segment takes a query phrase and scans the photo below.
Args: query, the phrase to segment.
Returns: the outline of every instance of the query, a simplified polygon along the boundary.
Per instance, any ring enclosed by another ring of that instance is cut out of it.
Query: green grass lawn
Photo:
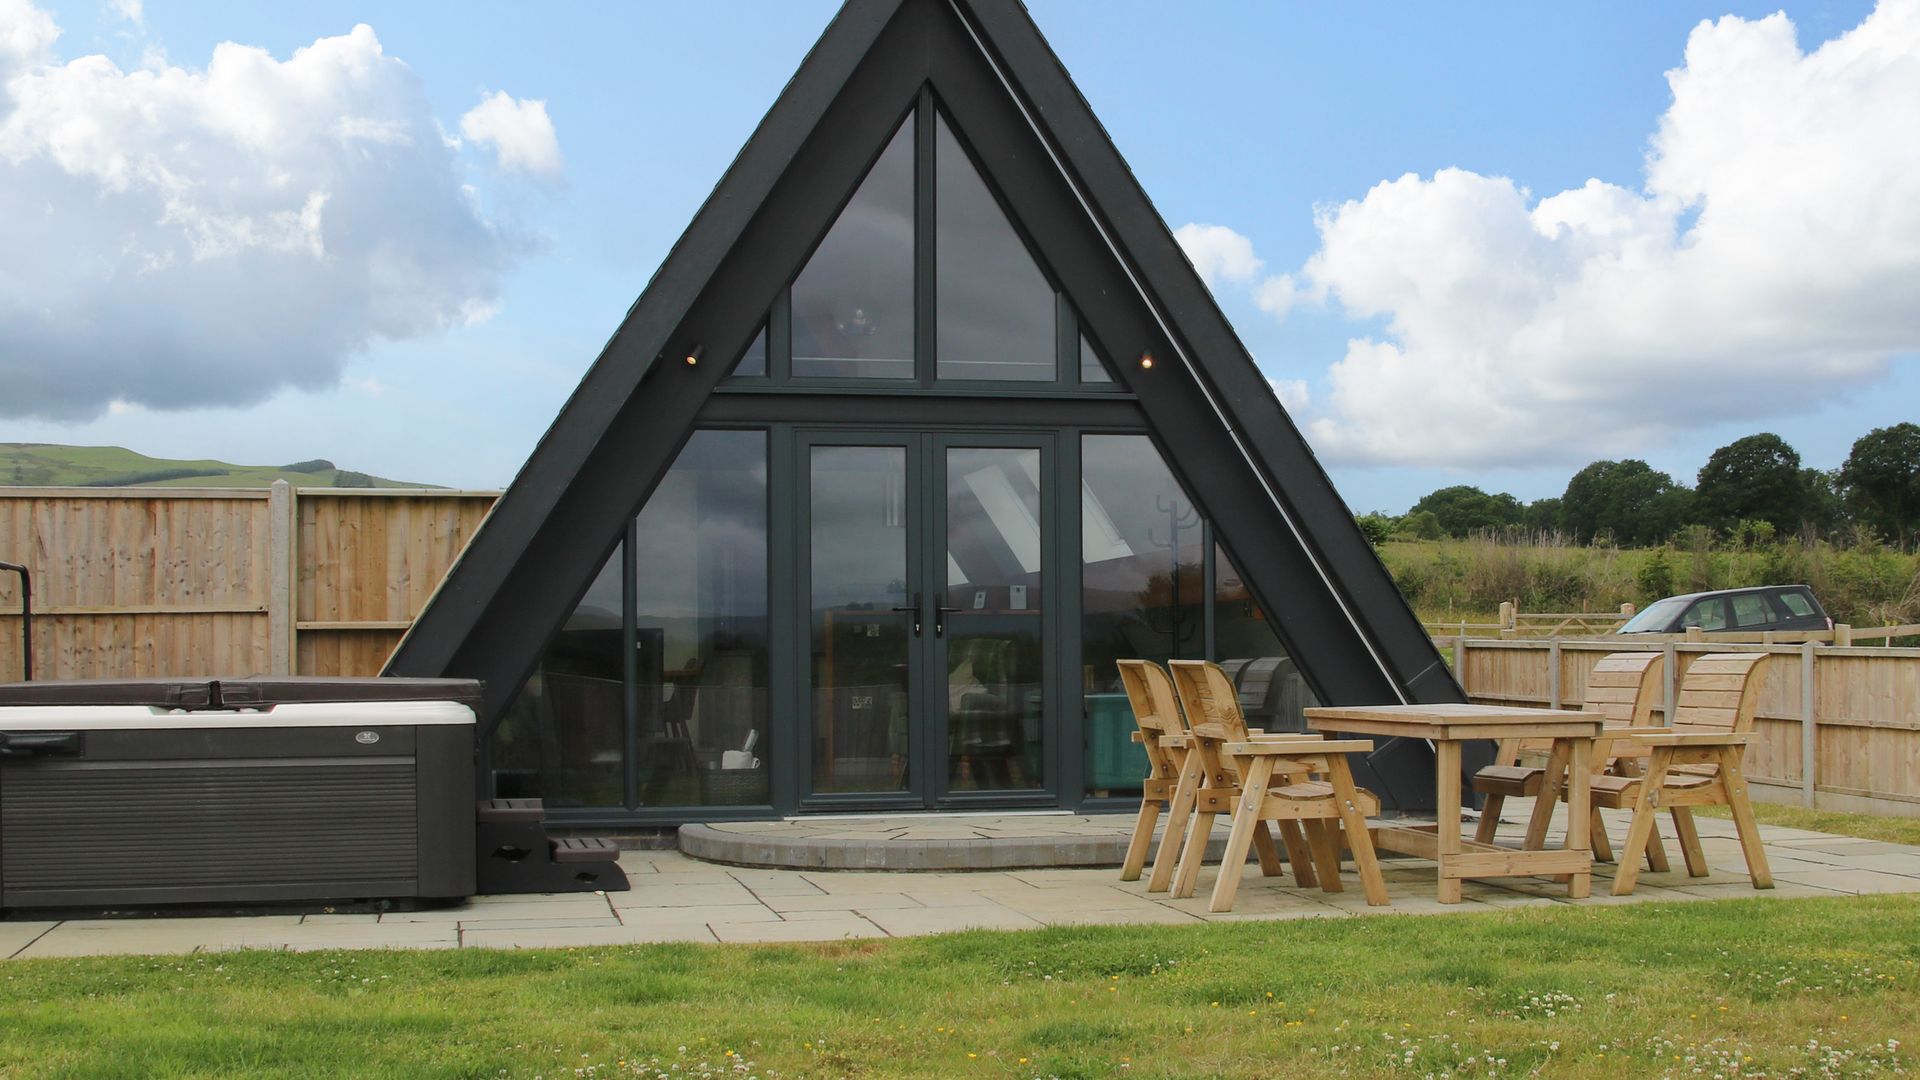
[[[0,1077],[387,1076],[1181,1077],[1473,1075],[1706,1076],[1854,1075],[1920,1066],[1906,1039],[1920,1010],[1920,900],[1902,897],[1534,908],[1473,915],[1227,923],[1190,927],[1104,927],[803,946],[658,946],[526,952],[264,954],[0,962]]]
[[[1764,824],[1920,846],[1920,818],[1904,818],[1811,809],[1790,805],[1754,802],[1752,806],[1757,819]],[[1731,817],[1726,808],[1718,806],[1702,806],[1693,808],[1697,815],[1725,818]]]

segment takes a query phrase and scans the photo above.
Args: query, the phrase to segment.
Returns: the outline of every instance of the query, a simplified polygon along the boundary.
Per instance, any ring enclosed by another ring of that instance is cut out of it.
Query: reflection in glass
[[[913,617],[907,596],[906,453],[904,446],[814,446],[809,465],[810,606],[812,782],[815,793],[905,791],[908,787],[908,654]]]
[[[936,118],[936,286],[938,379],[1052,381],[1056,379],[1055,292],[942,116]]]
[[[759,431],[696,431],[636,518],[634,545],[617,548],[502,720],[491,746],[496,796],[540,796],[553,806],[621,807],[631,782],[637,807],[766,804],[768,800],[766,434]],[[622,585],[624,567],[632,570],[636,602],[634,758],[628,761]]]
[[[763,325],[731,373],[734,377],[752,377],[765,376],[767,372],[767,332]]]
[[[910,113],[791,287],[792,374],[797,377],[910,378],[914,376],[914,119]]]
[[[636,765],[641,806],[765,804],[769,802],[766,436],[765,432],[702,430],[693,435],[636,519],[633,565],[636,584],[639,744]]]
[[[1173,658],[1200,658],[1205,647],[1203,523],[1197,508],[1181,489],[1148,437],[1133,435],[1089,435],[1082,438],[1082,543],[1083,549],[1082,650],[1088,790],[1100,794],[1138,792],[1147,767],[1144,753],[1130,742],[1134,721],[1118,678],[1116,660],[1135,657],[1161,663]]]
[[[1086,337],[1083,335],[1079,338],[1080,382],[1084,384],[1111,384],[1112,378],[1097,352]]]
[[[1042,622],[1040,450],[1036,449],[952,448],[946,455],[946,606],[960,609],[946,616],[946,646],[949,791],[1038,789],[1042,784]]]
[[[1250,726],[1273,732],[1306,731],[1302,709],[1318,705],[1317,700],[1223,548],[1215,547],[1214,657],[1236,684],[1242,709]]]
[[[490,747],[495,797],[541,797],[554,807],[619,807],[624,805],[624,694],[621,544],[605,564],[496,727]]]

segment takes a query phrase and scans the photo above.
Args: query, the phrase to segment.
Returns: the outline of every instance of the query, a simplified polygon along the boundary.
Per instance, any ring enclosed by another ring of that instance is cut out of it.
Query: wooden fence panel
[[[220,675],[277,671],[348,676],[377,674],[391,650],[433,593],[497,498],[497,493],[347,489],[277,489],[273,491],[208,489],[84,489],[0,488],[0,561],[25,563],[33,573],[35,675],[45,679]],[[21,678],[20,599],[14,575],[0,575],[0,682]]]
[[[1674,642],[1676,677],[1699,655],[1713,651],[1766,651],[1774,656],[1764,673],[1746,765],[1757,797],[1768,801],[1805,802],[1806,702],[1813,702],[1813,802],[1815,806],[1920,817],[1920,649],[1812,645],[1814,688],[1807,696],[1802,685],[1804,656],[1800,645],[1761,645],[1714,642]],[[1559,653],[1561,705],[1574,708],[1584,699],[1586,680],[1594,664],[1608,652],[1633,650],[1637,643],[1611,640],[1467,639],[1462,677],[1474,701],[1545,707],[1551,696],[1551,658]],[[1441,636],[1435,644],[1457,646],[1457,638]],[[1667,648],[1665,641],[1639,644],[1639,648]]]
[[[299,673],[318,675],[376,675],[410,623],[424,607],[498,497],[492,493],[387,492],[358,489],[300,489],[296,503],[297,527],[295,661]]]

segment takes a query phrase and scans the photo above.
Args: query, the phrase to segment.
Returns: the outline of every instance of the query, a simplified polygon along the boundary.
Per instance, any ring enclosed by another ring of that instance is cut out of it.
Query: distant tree
[[[1847,503],[1856,520],[1903,547],[1920,531],[1920,425],[1905,422],[1884,428],[1876,428],[1856,441],[1837,475]]]
[[[1636,572],[1635,579],[1641,595],[1642,606],[1675,593],[1673,568],[1667,557],[1667,550],[1663,547],[1655,550]]]
[[[1394,530],[1395,523],[1393,518],[1376,511],[1356,516],[1356,523],[1369,544],[1377,548],[1389,539]]]
[[[335,464],[327,459],[312,459],[281,466],[282,471],[301,473],[317,473],[336,470]]]
[[[373,479],[370,475],[363,472],[348,470],[338,470],[333,479],[332,486],[339,488],[372,488],[374,484]]]
[[[1695,491],[1698,520],[1725,531],[1745,519],[1772,523],[1776,536],[1797,533],[1806,511],[1807,500],[1799,454],[1778,435],[1762,433],[1744,437],[1714,451],[1699,473]]]
[[[1493,496],[1472,485],[1458,485],[1440,489],[1424,497],[1412,507],[1410,513],[1431,512],[1437,517],[1443,531],[1450,536],[1465,536],[1477,530],[1502,528],[1520,523],[1524,513],[1523,506],[1511,495],[1504,492]]]
[[[1522,520],[1523,525],[1531,532],[1555,532],[1563,529],[1563,500],[1555,496],[1535,500],[1526,506]]]
[[[1803,525],[1817,537],[1831,536],[1839,532],[1847,523],[1847,509],[1839,470],[1824,471],[1812,468],[1803,468],[1801,473],[1805,504],[1803,512]]]
[[[1661,542],[1691,514],[1692,493],[1640,459],[1594,462],[1573,476],[1561,501],[1561,525],[1580,542],[1590,542],[1600,534],[1611,534],[1617,544],[1640,546]]]
[[[1446,535],[1437,515],[1431,511],[1415,511],[1401,517],[1398,522],[1398,531],[1418,539],[1437,540]]]

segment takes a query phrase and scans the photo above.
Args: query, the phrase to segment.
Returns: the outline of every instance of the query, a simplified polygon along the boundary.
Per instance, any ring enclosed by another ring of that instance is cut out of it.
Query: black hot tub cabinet
[[[313,679],[258,677],[241,679],[0,684],[0,909],[465,897],[475,885],[474,715],[480,684],[452,679]]]

